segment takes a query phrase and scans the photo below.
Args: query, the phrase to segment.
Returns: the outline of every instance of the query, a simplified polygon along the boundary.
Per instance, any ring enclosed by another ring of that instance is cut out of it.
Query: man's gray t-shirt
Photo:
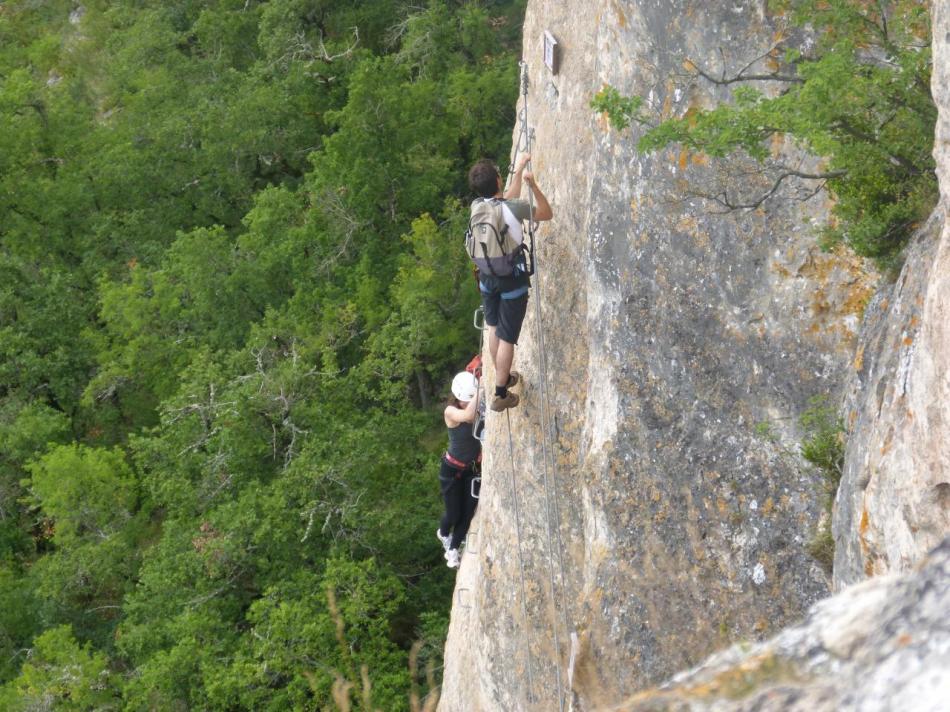
[[[509,229],[509,233],[518,245],[523,243],[523,236],[522,221],[530,219],[530,207],[528,201],[521,199],[502,200],[503,208],[503,214]]]

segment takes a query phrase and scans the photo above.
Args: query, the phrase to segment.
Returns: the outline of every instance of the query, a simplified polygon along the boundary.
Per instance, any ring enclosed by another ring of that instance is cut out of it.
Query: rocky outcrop
[[[550,710],[572,701],[575,709],[600,709],[695,663],[734,640],[767,636],[798,617],[829,590],[826,576],[804,550],[822,515],[822,487],[797,458],[798,418],[811,396],[837,389],[851,360],[862,308],[871,292],[871,279],[857,260],[819,252],[811,228],[828,214],[825,199],[771,201],[754,210],[716,214],[696,195],[742,163],[718,164],[701,155],[673,152],[644,156],[636,152],[637,131],[615,132],[588,105],[603,83],[646,97],[664,115],[727,99],[726,89],[683,79],[685,60],[735,71],[770,48],[775,30],[762,1],[531,0],[526,13],[524,55],[530,66],[529,121],[535,129],[534,168],[557,214],[538,234],[539,267],[515,364],[525,377],[520,407],[508,416],[490,414],[481,504],[458,576],[446,653],[441,711]],[[543,30],[550,30],[560,42],[561,71],[553,76],[541,63]],[[754,192],[770,182],[754,175],[742,185]],[[539,368],[542,335],[547,368]]]
[[[834,524],[836,547],[834,573],[836,589],[876,574],[906,571],[950,531],[950,226],[946,218],[946,207],[950,202],[950,9],[945,2],[932,4],[934,65],[932,89],[939,110],[935,154],[942,195],[941,204],[910,248],[899,279],[876,296],[868,313],[854,364],[855,374],[849,405],[850,423],[844,473],[837,497]]]
[[[950,538],[923,561],[918,571],[903,576],[882,576],[853,587],[816,605],[802,624],[788,629],[766,643],[750,646],[741,644],[712,657],[700,667],[678,675],[663,687],[643,692],[612,710],[628,712],[713,712],[812,712],[819,709],[840,712],[889,712],[900,710],[939,712],[946,709],[950,691],[950,554]]]

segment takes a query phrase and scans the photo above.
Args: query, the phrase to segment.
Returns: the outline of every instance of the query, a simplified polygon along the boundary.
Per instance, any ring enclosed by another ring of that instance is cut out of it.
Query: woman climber
[[[465,538],[477,504],[472,489],[481,452],[481,442],[473,436],[472,428],[478,417],[478,381],[472,373],[464,371],[455,376],[452,383],[452,398],[444,411],[444,420],[448,430],[449,443],[447,452],[442,457],[439,478],[445,511],[436,533],[444,548],[448,568],[459,567],[460,559],[459,549]]]

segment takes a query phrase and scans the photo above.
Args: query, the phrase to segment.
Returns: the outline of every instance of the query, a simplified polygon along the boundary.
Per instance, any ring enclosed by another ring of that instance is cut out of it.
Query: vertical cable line
[[[544,341],[541,311],[542,283],[534,250],[534,231],[535,227],[533,190],[529,188],[529,254],[531,261],[530,271],[535,275],[537,294],[535,302],[535,314],[538,346],[539,396],[539,409],[542,443],[543,480],[545,492],[545,512],[548,528],[548,543],[549,577],[553,617],[552,626],[556,659],[555,665],[559,710],[564,711],[564,695],[560,667],[561,660],[556,610],[560,607],[564,620],[565,628],[571,632],[572,641],[576,640],[576,634],[569,623],[567,609],[563,599],[566,581],[563,559],[563,544],[560,531],[560,516],[557,494],[556,464],[551,453],[548,441],[552,439],[550,431],[550,420],[548,416],[549,396],[547,389],[547,361]],[[518,149],[524,146],[526,152],[530,153],[533,134],[528,122],[528,64],[521,61],[521,89],[523,104],[519,117],[521,121]],[[556,541],[561,596],[557,595],[554,572],[553,551]]]
[[[577,634],[569,622],[567,609],[563,601],[566,579],[563,558],[563,544],[560,531],[560,514],[556,488],[557,484],[556,463],[549,454],[548,439],[552,440],[547,409],[550,401],[547,389],[547,362],[541,316],[541,279],[538,273],[535,312],[537,324],[539,387],[539,410],[542,441],[543,484],[545,492],[545,514],[548,530],[548,565],[552,612],[552,629],[555,651],[555,668],[559,710],[564,712],[564,693],[560,667],[560,644],[557,619],[558,607],[563,612],[565,629],[571,631],[571,658],[567,675],[570,680]],[[528,64],[523,61],[518,63],[521,70],[520,85],[523,102],[519,115],[519,132],[506,183],[506,191],[510,185],[519,152],[530,153],[533,133],[528,124]],[[515,512],[521,592],[522,613],[527,623],[527,612],[520,509],[518,502],[510,413],[506,410],[512,498]],[[529,217],[527,251],[529,276],[536,274],[536,262],[534,252],[534,207],[533,192],[529,189]],[[526,639],[528,670],[529,702],[533,702],[533,687],[530,645]],[[553,547],[557,543],[557,558],[561,584],[559,597],[555,583]],[[548,468],[550,462],[551,477]]]
[[[512,504],[515,513],[517,554],[519,568],[521,605],[522,611],[522,632],[524,636],[527,679],[527,692],[526,697],[529,705],[533,702],[534,696],[533,668],[529,637],[527,633],[528,619],[526,598],[525,571],[522,549],[522,540],[521,517],[516,484],[516,471],[514,466],[513,447],[510,423],[510,414],[506,411],[508,418],[508,448],[510,468],[510,480]],[[484,345],[484,335],[486,328],[484,322],[480,328],[480,337],[479,354],[483,353]]]
[[[514,463],[512,435],[511,431],[510,414],[506,409],[510,474],[510,480],[513,506],[515,514],[517,544],[521,593],[521,598],[524,632],[527,633],[528,617],[527,612],[525,578],[524,565],[522,549],[522,539],[521,518],[516,485],[516,469]],[[525,645],[527,665],[528,689],[527,697],[529,704],[534,701],[534,691],[532,669],[532,660],[529,636],[525,635]]]

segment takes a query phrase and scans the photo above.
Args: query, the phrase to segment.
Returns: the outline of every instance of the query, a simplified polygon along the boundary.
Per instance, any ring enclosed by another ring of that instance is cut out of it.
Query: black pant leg
[[[463,480],[459,476],[461,472],[451,466],[443,460],[441,464],[439,476],[440,487],[444,503],[445,510],[441,520],[440,531],[443,535],[447,535],[457,527],[463,516],[464,506],[464,499],[462,495]],[[453,536],[453,548],[457,548],[454,543]]]

